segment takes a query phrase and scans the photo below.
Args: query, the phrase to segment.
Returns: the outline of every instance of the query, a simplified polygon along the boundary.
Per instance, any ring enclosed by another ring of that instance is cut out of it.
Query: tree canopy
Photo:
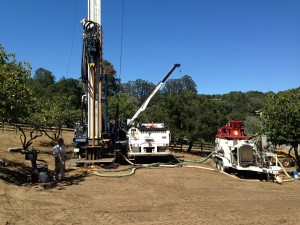
[[[31,69],[29,62],[16,62],[15,54],[6,52],[3,46],[0,45],[0,107],[1,122],[20,122],[25,120],[30,117],[32,106],[34,103],[34,99],[31,91],[26,85],[26,80],[30,77]]]
[[[195,141],[202,139],[207,141],[211,141],[215,134],[220,119],[218,113],[217,107],[214,102],[210,101],[206,97],[197,95],[196,93],[190,92],[183,92],[178,94],[166,97],[165,103],[166,117],[167,124],[170,128],[174,136],[181,137],[186,137],[189,141],[189,151],[193,145]]]
[[[263,121],[264,131],[271,141],[277,144],[288,144],[293,146],[298,165],[298,169],[300,169],[300,159],[298,151],[298,146],[300,142],[300,88],[296,88],[285,91],[280,92],[276,94],[274,93],[269,93],[265,99],[263,107]]]
[[[295,144],[300,143],[300,88],[296,88],[274,94],[275,93],[269,93],[266,98],[263,107],[264,129],[269,138],[276,143],[281,144]]]
[[[126,83],[122,84],[122,92],[134,97],[138,100],[141,105],[148,97],[151,94],[155,87],[155,85],[151,82],[146,81],[141,79],[137,79],[136,81],[129,81]]]
[[[166,95],[181,94],[179,93],[188,92],[197,93],[197,86],[190,76],[188,75],[186,75],[181,78],[177,79],[169,79],[166,83],[163,89],[163,93]]]

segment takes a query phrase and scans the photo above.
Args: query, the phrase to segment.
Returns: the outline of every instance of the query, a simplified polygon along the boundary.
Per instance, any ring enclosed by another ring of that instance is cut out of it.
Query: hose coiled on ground
[[[120,152],[118,152],[124,159],[128,164],[132,165],[132,167],[126,169],[118,170],[107,170],[100,172],[95,171],[94,173],[96,176],[105,177],[121,177],[130,176],[134,174],[137,169],[146,168],[150,169],[157,168],[168,168],[181,167],[183,166],[182,162],[187,162],[202,163],[206,161],[210,158],[216,153],[214,152],[210,153],[207,157],[201,160],[192,160],[186,159],[182,160],[177,158],[176,156],[172,154],[172,155],[178,163],[174,164],[173,162],[167,163],[162,163],[142,164],[136,164],[132,163],[129,159]],[[203,167],[195,166],[189,166],[187,165],[183,167],[192,168],[196,168],[210,170],[214,171],[215,169]],[[115,172],[119,172],[126,171],[128,170],[132,170],[128,173],[121,173],[123,174],[116,173],[112,174],[102,173],[105,172],[110,172],[108,173]]]

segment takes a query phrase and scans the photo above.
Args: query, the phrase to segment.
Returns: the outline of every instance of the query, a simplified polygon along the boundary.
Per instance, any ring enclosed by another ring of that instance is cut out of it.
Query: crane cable
[[[122,66],[123,47],[123,43],[124,29],[124,23],[125,5],[125,0],[122,1],[122,6],[121,23],[121,30],[120,45],[120,49],[119,66],[119,82],[121,83]],[[119,115],[120,97],[121,88],[119,87],[117,95],[117,106],[115,118],[116,124],[118,127],[120,122],[119,119],[120,119]]]
[[[119,79],[121,79],[122,67],[122,61],[123,47],[123,43],[124,27],[124,18],[125,0],[123,0],[122,3],[122,9],[121,24],[121,33],[120,48],[120,52],[119,65],[120,63],[119,68]]]

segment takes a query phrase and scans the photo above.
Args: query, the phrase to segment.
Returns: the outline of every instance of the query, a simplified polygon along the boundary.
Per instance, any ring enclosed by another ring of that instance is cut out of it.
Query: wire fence
[[[22,127],[24,131],[28,131],[34,127],[33,125],[23,124],[18,123],[14,123],[10,124],[11,123],[6,123],[0,122],[1,131],[3,132],[8,131],[15,131],[17,133],[19,132],[18,127],[19,126],[21,126]],[[50,131],[56,129],[58,129],[58,127],[51,127],[51,130],[50,127],[45,127],[41,126],[42,129],[46,131]],[[62,127],[62,132],[72,132],[75,130],[72,128]]]

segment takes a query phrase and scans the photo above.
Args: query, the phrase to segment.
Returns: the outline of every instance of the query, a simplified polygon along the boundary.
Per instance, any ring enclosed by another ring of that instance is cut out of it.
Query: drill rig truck
[[[273,153],[267,151],[263,151],[257,148],[255,141],[251,139],[251,137],[246,135],[244,131],[245,128],[243,124],[244,121],[238,120],[234,121],[229,121],[227,125],[222,127],[218,128],[216,138],[216,155],[214,156],[214,160],[216,167],[219,171],[224,171],[228,169],[233,169],[237,171],[250,171],[260,173],[266,175],[268,180],[270,175],[277,177],[281,168],[278,163],[277,155]]]

